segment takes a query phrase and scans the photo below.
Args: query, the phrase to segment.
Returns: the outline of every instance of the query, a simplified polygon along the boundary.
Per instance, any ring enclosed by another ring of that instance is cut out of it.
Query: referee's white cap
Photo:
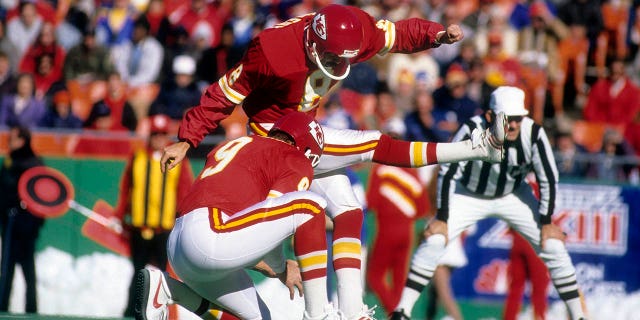
[[[523,116],[528,115],[528,111],[525,107],[524,101],[525,95],[524,91],[516,87],[508,86],[500,86],[491,93],[490,102],[490,107],[495,113],[504,112],[508,116]]]

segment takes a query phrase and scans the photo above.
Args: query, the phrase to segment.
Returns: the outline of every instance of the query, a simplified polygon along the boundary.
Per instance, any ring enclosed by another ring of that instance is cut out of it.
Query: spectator
[[[415,110],[407,114],[404,119],[405,126],[406,128],[405,139],[409,141],[443,142],[449,141],[450,132],[446,130],[440,130],[436,124],[437,120],[433,114],[434,106],[433,98],[430,92],[426,91],[418,91],[415,97]]]
[[[565,24],[551,12],[547,5],[542,1],[536,1],[529,6],[529,13],[531,20],[531,24],[520,31],[518,49],[520,52],[520,59],[524,65],[534,70],[538,69],[544,71],[542,75],[546,74],[546,78],[553,86],[559,81],[562,75],[559,66],[558,43],[569,36],[569,30]],[[529,103],[532,114],[532,118],[540,124],[543,119],[547,81],[540,82],[539,80],[526,87],[527,95],[533,103]],[[554,105],[555,115],[560,116],[564,110],[562,105]],[[537,86],[541,87],[543,91],[537,91]],[[533,78],[538,78],[541,76],[536,74]]]
[[[114,124],[114,120],[110,109],[103,101],[99,101],[93,105],[90,112],[88,116],[85,120],[83,124],[83,128],[91,130],[106,132],[106,131],[110,131]]]
[[[632,155],[633,153],[629,146],[624,139],[621,133],[613,129],[606,129],[603,139],[602,148],[600,152],[596,154],[595,158],[596,160],[591,163],[591,167],[589,169],[589,176],[602,181],[611,182],[626,182],[630,167],[619,161],[618,157]]]
[[[522,80],[520,72],[521,66],[516,58],[507,56],[503,51],[502,46],[502,35],[496,31],[488,35],[488,50],[486,55],[482,57],[485,70],[486,80],[490,85],[495,87],[504,85],[515,86],[522,86]]]
[[[136,150],[129,159],[122,177],[120,185],[120,193],[115,215],[130,232],[130,239],[131,257],[134,269],[134,275],[131,281],[128,304],[124,316],[133,316],[135,297],[135,276],[138,270],[143,269],[148,263],[164,271],[167,267],[167,240],[173,227],[176,216],[176,204],[185,197],[193,181],[193,173],[189,162],[181,163],[180,168],[165,175],[160,171],[159,157],[163,148],[170,143],[169,132],[170,119],[164,115],[158,115],[150,117],[150,135],[148,139],[146,149]]]
[[[607,62],[616,59],[623,60],[627,58],[628,51],[627,36],[627,32],[629,25],[629,18],[631,7],[631,1],[602,1],[599,8],[603,18],[603,29],[600,33],[598,39],[596,53],[596,65],[600,65],[604,66]]]
[[[60,90],[53,97],[53,105],[48,110],[41,123],[41,127],[68,129],[81,129],[83,125],[83,121],[73,113],[69,92],[65,90]]]
[[[320,121],[321,124],[332,128],[341,129],[350,129],[354,130],[357,129],[357,126],[351,115],[347,112],[345,110],[341,104],[337,95],[331,95],[323,107],[325,112],[323,117]]]
[[[38,57],[36,61],[36,71],[34,74],[35,92],[35,96],[43,99],[50,96],[50,92],[57,91],[57,87],[64,87],[64,85],[61,81],[61,73],[57,73],[54,69],[54,59],[50,54],[45,54]]]
[[[469,78],[469,82],[467,86],[467,91],[469,96],[479,107],[485,111],[489,108],[490,93],[496,88],[486,81],[486,71],[482,59],[478,58],[472,60],[467,71]]]
[[[632,13],[633,20],[631,24],[628,37],[629,46],[630,52],[629,59],[631,63],[630,68],[631,69],[630,74],[632,78],[635,83],[640,83],[640,17],[640,5],[635,7],[634,11]]]
[[[135,21],[132,40],[112,49],[112,56],[115,62],[115,67],[129,87],[135,87],[150,84],[157,80],[161,70],[163,58],[164,50],[161,44],[153,37],[149,35],[150,26],[144,15]]]
[[[632,122],[626,127],[624,134],[625,139],[629,145],[635,152],[636,156],[640,157],[640,110],[638,110],[633,118]]]
[[[608,77],[600,79],[594,83],[588,95],[586,104],[583,115],[584,119],[588,121],[600,122],[612,125],[621,125],[626,126],[633,119],[628,115],[634,115],[640,108],[639,89],[626,75],[624,60],[613,60],[610,65]]]
[[[137,13],[134,7],[130,4],[130,0],[114,0],[111,8],[101,8],[96,18],[96,38],[98,43],[109,48],[126,44],[132,39],[135,17]]]
[[[504,307],[503,314],[503,320],[516,320],[521,306],[525,288],[525,283],[529,278],[531,291],[530,295],[533,307],[534,319],[539,320],[546,318],[547,300],[547,288],[550,282],[548,271],[542,259],[536,255],[535,251],[523,236],[511,228],[510,232],[512,236],[512,247],[509,254],[508,279],[509,282],[506,300]]]
[[[145,16],[149,22],[150,26],[150,34],[154,36],[159,42],[163,44],[167,44],[170,34],[172,26],[166,14],[165,8],[166,10],[165,4],[163,0],[150,0],[146,11]]]
[[[55,28],[53,24],[48,23],[44,23],[35,42],[30,46],[22,58],[19,67],[20,72],[35,74],[39,72],[39,64],[43,56],[48,56],[52,59],[51,64],[50,77],[58,79],[62,78],[62,71],[66,53],[62,47],[57,44],[55,36]]]
[[[571,132],[560,130],[555,135],[554,149],[556,161],[560,178],[584,178],[587,172],[588,166],[585,157],[588,152],[584,147],[576,143],[573,139]]]
[[[9,94],[15,92],[16,88],[16,78],[13,73],[11,68],[10,59],[6,53],[0,50],[0,103],[4,97]]]
[[[67,16],[55,26],[55,32],[56,38],[59,44],[66,51],[70,50],[74,46],[78,44],[82,41],[83,32],[88,26],[88,16],[83,11],[79,10],[74,7],[77,3],[77,1],[73,4],[69,3],[69,11],[67,11]],[[73,22],[67,19],[78,19]],[[70,18],[69,14],[76,15]],[[76,23],[81,26],[77,26],[71,23]]]
[[[158,81],[160,83],[172,80],[175,75],[172,68],[175,57],[182,55],[188,55],[194,57],[199,55],[195,48],[196,46],[191,40],[187,32],[181,26],[171,29],[171,40],[169,43],[163,44],[164,52],[161,72]]]
[[[216,4],[210,3],[204,0],[193,0],[189,1],[185,1],[184,6],[189,8],[181,8],[175,11],[175,14],[170,16],[172,24],[182,26],[187,31],[193,40],[199,35],[205,35],[207,42],[206,47],[215,47],[219,44],[222,26],[228,21],[231,13],[230,1],[220,1]]]
[[[480,0],[478,6],[477,10],[475,10],[464,18],[463,22],[472,29],[477,30],[482,28],[486,28],[488,24],[491,17],[492,11],[496,9],[494,9],[495,5],[493,0]]]
[[[469,97],[467,92],[468,76],[464,70],[458,65],[452,65],[447,72],[444,84],[433,93],[433,98],[435,107],[434,112],[436,119],[436,125],[439,130],[444,130],[453,133],[463,123],[474,115],[481,113],[481,109],[479,105]]]
[[[19,63],[21,58],[21,54],[16,46],[7,35],[6,23],[2,20],[0,20],[0,51],[4,53],[8,59],[10,64],[10,68],[9,71],[13,73],[17,72]]]
[[[82,42],[70,49],[65,59],[63,69],[64,79],[68,81],[71,80],[76,80],[84,83],[88,83],[97,80],[106,80],[109,74],[115,70],[112,62],[109,57],[109,53],[107,49],[97,43],[95,35],[95,29],[89,28],[83,31]]]
[[[9,303],[14,275],[15,265],[20,264],[26,283],[26,302],[25,312],[30,313],[37,313],[36,272],[34,258],[37,238],[41,227],[45,223],[43,219],[34,215],[24,208],[18,195],[18,181],[22,174],[27,170],[33,167],[43,165],[42,160],[36,156],[31,146],[31,133],[26,127],[17,126],[9,128],[8,143],[9,153],[0,170],[0,222],[0,229],[2,236],[2,255],[0,265],[0,312],[8,312]]]
[[[234,2],[233,15],[230,20],[229,23],[232,27],[234,35],[234,47],[236,47],[243,51],[248,45],[253,38],[253,27],[256,22],[255,7],[255,1],[249,0],[238,0]]]
[[[575,1],[567,1],[558,8],[558,18],[566,25],[583,25],[587,27],[586,35],[589,40],[588,66],[592,66],[595,65],[594,57],[597,46],[597,40],[604,27],[603,17],[601,10],[600,1],[596,0],[579,0]],[[598,65],[598,77],[604,77],[606,72],[605,69],[605,65]]]
[[[340,101],[343,107],[353,118],[359,128],[365,127],[365,118],[370,117],[375,112],[376,98],[375,94],[379,83],[382,79],[378,79],[378,72],[374,65],[368,61],[365,61],[352,66],[348,77],[342,81],[341,86],[339,91]]]
[[[225,71],[228,70],[239,61],[245,50],[233,46],[234,40],[233,28],[227,24],[222,28],[221,35],[221,40],[217,47],[210,47],[202,51],[202,52],[198,61],[196,74],[198,79],[208,84],[216,81],[223,76]]]
[[[118,73],[113,73],[108,76],[107,83],[107,92],[106,97],[93,105],[91,113],[84,123],[84,127],[92,128],[96,129],[95,125],[97,124],[94,116],[101,118],[99,127],[106,130],[115,131],[135,131],[137,127],[138,121],[134,110],[132,106],[128,101],[127,88]]]
[[[577,24],[569,25],[569,36],[561,40],[558,45],[558,78],[553,82],[552,93],[552,103],[554,107],[556,116],[560,116],[565,106],[571,106],[580,108],[584,107],[584,105],[588,91],[588,86],[586,82],[586,75],[589,47],[589,43],[586,37],[586,26]]]
[[[516,57],[518,50],[518,40],[519,36],[518,31],[509,24],[508,18],[506,10],[498,4],[494,4],[489,11],[490,15],[486,26],[478,28],[474,36],[475,42],[475,46],[479,56],[486,56],[488,52],[489,36],[495,33],[500,33],[501,37],[501,43],[502,53],[508,57]]]
[[[389,89],[386,82],[380,82],[377,87],[376,92],[376,103],[374,112],[369,116],[364,118],[364,123],[365,129],[374,130],[381,130],[390,121],[398,116],[399,112],[393,96]],[[404,129],[402,133],[404,135]]]
[[[456,64],[461,66],[464,71],[469,72],[469,71],[474,60],[478,59],[480,56],[475,44],[472,40],[464,40],[461,46],[459,54],[453,59],[451,65]]]
[[[19,57],[21,58],[27,50],[30,45],[35,41],[40,31],[43,24],[43,19],[38,15],[34,1],[21,0],[19,7],[19,17],[10,20],[7,24],[7,37],[17,48]]]
[[[44,100],[37,98],[34,94],[35,85],[33,76],[24,72],[17,77],[16,94],[8,95],[4,97],[0,105],[0,125],[5,125],[14,126],[18,125],[30,128],[36,127],[40,123],[46,112],[46,108]]]
[[[89,1],[77,0],[70,0],[68,8],[65,15],[64,22],[77,31],[75,32],[82,32],[88,29],[91,23],[91,19],[88,14],[86,8],[82,7]]]
[[[151,107],[149,113],[152,114],[166,114],[171,118],[177,120],[182,119],[184,112],[189,108],[198,105],[200,99],[201,93],[194,80],[194,75],[196,67],[195,61],[192,57],[185,55],[180,55],[175,58],[173,62],[173,68],[174,78],[163,83],[158,97]]]
[[[402,112],[408,112],[411,108],[411,102],[414,98],[415,90],[424,90],[433,91],[441,85],[439,65],[427,51],[417,52],[417,53],[402,55],[392,55],[389,59],[387,77],[389,88],[396,98],[399,107]]]

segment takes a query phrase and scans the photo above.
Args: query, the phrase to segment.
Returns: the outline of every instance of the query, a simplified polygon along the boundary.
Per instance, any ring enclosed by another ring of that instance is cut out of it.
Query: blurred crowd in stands
[[[327,125],[345,128],[380,129],[392,126],[410,140],[447,141],[460,124],[487,108],[489,94],[495,87],[503,85],[517,86],[526,91],[530,116],[552,133],[561,177],[593,178],[606,181],[638,184],[640,142],[640,0],[549,0],[545,1],[501,0],[344,0],[339,3],[359,6],[378,19],[398,20],[413,17],[422,17],[445,24],[461,24],[466,38],[460,43],[410,55],[389,54],[354,66],[350,75],[324,104],[319,116]],[[184,111],[198,104],[202,92],[237,62],[254,35],[263,29],[292,17],[312,12],[333,1],[319,0],[0,0],[0,127],[21,124],[34,129],[67,129],[148,134],[149,115],[166,114],[173,120],[172,132],[176,131]],[[229,138],[245,133],[241,116],[234,125],[223,126]]]

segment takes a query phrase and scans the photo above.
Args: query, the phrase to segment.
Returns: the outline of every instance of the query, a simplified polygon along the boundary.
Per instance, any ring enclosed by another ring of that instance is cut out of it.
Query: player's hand
[[[295,293],[295,288],[297,287],[299,292],[299,296],[302,297],[303,295],[303,291],[301,275],[299,267],[297,262],[293,260],[287,260],[286,264],[286,268],[284,272],[278,275],[280,280],[289,290],[290,295],[290,299],[293,300]]]
[[[424,232],[424,239],[426,239],[432,235],[436,234],[440,234],[444,235],[448,243],[448,230],[447,223],[443,221],[436,219],[432,219],[432,221],[430,221],[428,226]]]
[[[552,223],[548,224],[546,224],[542,226],[541,231],[541,237],[540,242],[541,246],[544,246],[544,244],[547,239],[551,239],[551,238],[560,240],[564,242],[566,238],[566,234],[562,231],[560,227]]]
[[[161,171],[164,173],[173,168],[184,159],[188,150],[190,146],[187,142],[181,141],[170,145],[164,148],[162,156],[160,161],[161,167]]]
[[[266,263],[262,260],[256,264],[252,269],[259,272],[265,276],[271,278],[278,278],[279,276],[278,274],[274,272],[272,268]]]
[[[464,38],[464,35],[462,30],[460,26],[456,24],[452,24],[448,26],[447,26],[445,31],[443,32],[438,33],[437,38],[438,36],[438,42],[440,43],[447,44],[451,44],[460,41]]]

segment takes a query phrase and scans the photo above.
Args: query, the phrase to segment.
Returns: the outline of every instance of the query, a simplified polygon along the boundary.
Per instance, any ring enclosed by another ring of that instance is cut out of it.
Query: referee
[[[550,222],[555,204],[558,174],[551,147],[544,129],[527,116],[528,112],[524,106],[524,92],[518,88],[502,86],[491,93],[490,109],[483,115],[473,117],[463,125],[454,136],[453,141],[468,139],[474,128],[487,128],[495,114],[502,111],[507,115],[509,126],[505,143],[505,157],[501,163],[496,164],[480,161],[467,161],[441,165],[438,181],[438,211],[435,219],[430,222],[424,233],[425,240],[420,244],[412,259],[410,270],[399,304],[391,315],[391,319],[410,319],[412,309],[421,292],[431,279],[448,239],[455,239],[464,230],[478,221],[488,217],[496,217],[502,219],[527,239],[548,267],[553,283],[561,298],[566,304],[572,320],[587,319],[582,306],[573,263],[564,245],[565,236],[559,227]],[[540,200],[536,199],[525,178],[530,172],[534,173],[539,184]]]

